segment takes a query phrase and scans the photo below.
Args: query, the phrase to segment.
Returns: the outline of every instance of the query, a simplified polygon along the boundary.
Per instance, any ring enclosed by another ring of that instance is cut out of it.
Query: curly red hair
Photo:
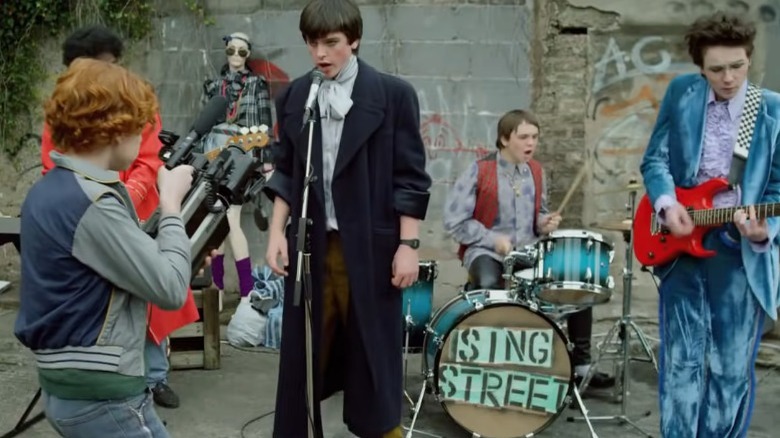
[[[86,58],[81,58],[73,61],[69,68],[58,78],[54,91],[44,107],[45,120],[50,129],[53,143],[63,152],[72,152],[79,153],[88,152],[115,144],[123,137],[140,134],[146,125],[154,122],[158,107],[158,102],[151,84],[125,68],[108,62]]]

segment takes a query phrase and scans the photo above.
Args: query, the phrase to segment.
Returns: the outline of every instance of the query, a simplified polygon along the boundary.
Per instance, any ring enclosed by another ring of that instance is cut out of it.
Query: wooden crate
[[[201,290],[193,290],[193,296],[200,315],[199,320],[179,329],[170,335],[170,352],[169,361],[171,370],[190,369],[205,369],[210,370],[219,369],[221,365],[220,354],[219,292],[216,288],[208,288]]]

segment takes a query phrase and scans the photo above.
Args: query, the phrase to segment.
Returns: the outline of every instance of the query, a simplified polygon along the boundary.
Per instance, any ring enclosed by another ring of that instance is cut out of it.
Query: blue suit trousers
[[[755,395],[755,378],[754,367],[765,314],[749,288],[742,261],[738,238],[734,241],[734,231],[724,227],[708,232],[704,243],[705,247],[717,251],[717,255],[702,260],[683,255],[661,280],[659,306],[659,322],[661,337],[659,387],[662,436],[672,438],[733,438],[746,436],[752,414]]]

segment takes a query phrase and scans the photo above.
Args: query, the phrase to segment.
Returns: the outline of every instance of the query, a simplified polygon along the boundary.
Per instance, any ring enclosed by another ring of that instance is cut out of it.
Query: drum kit
[[[571,354],[573,346],[562,327],[568,314],[610,302],[615,285],[610,269],[614,258],[614,245],[600,233],[578,229],[558,230],[547,235],[534,244],[508,253],[503,260],[504,289],[464,289],[435,312],[432,305],[433,285],[438,275],[437,261],[431,260],[421,261],[419,279],[416,284],[403,290],[404,347],[404,391],[412,419],[405,438],[412,438],[425,394],[431,394],[451,419],[474,438],[506,438],[535,436],[553,424],[575,399],[592,437],[597,437],[592,423],[598,420],[618,420],[641,430],[625,416],[625,403],[628,380],[628,328],[635,332],[653,365],[657,366],[647,340],[630,316],[631,258],[631,223],[619,225],[627,243],[624,276],[623,315],[596,350],[593,365],[609,356],[610,349],[616,350],[623,362],[621,383],[623,396],[621,415],[613,417],[589,417],[581,396],[597,366],[592,366],[578,387]],[[409,394],[406,380],[409,353],[421,353],[422,387],[415,402]],[[635,195],[633,190],[630,202],[632,214]],[[616,335],[623,340],[614,348]],[[427,436],[438,436],[426,432],[416,431]]]

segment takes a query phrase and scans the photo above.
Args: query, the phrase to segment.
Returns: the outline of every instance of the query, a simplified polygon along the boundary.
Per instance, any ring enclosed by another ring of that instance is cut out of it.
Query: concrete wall
[[[497,2],[445,2],[431,1],[394,2],[390,5],[363,4],[364,34],[360,52],[361,57],[379,69],[408,79],[418,91],[421,109],[422,134],[428,150],[428,170],[435,181],[429,215],[424,225],[425,246],[442,250],[436,252],[436,257],[451,257],[453,245],[440,228],[445,193],[462,169],[480,155],[493,149],[495,125],[502,113],[511,108],[528,107],[531,102],[531,64],[529,57],[532,28],[532,3],[523,1]],[[206,27],[190,16],[174,14],[160,21],[161,38],[149,54],[148,73],[158,86],[163,106],[163,119],[167,128],[183,132],[193,120],[204,77],[214,75],[225,60],[221,36],[238,31],[248,34],[256,47],[255,54],[267,57],[278,77],[275,89],[312,68],[298,28],[301,1],[268,2],[262,7],[251,1],[235,1],[228,5],[209,2],[216,19],[216,27]]]
[[[533,5],[525,0],[466,2],[418,1],[363,2],[364,35],[360,52],[361,57],[379,69],[408,79],[418,91],[421,108],[422,134],[428,150],[428,169],[434,180],[433,195],[423,234],[426,246],[436,249],[436,257],[452,257],[454,246],[442,231],[441,220],[445,193],[464,167],[481,155],[494,149],[496,122],[507,109],[531,106],[531,79],[530,43],[533,31]],[[217,72],[225,58],[221,36],[236,31],[247,33],[256,46],[255,54],[265,57],[276,76],[274,91],[284,86],[287,81],[311,70],[311,63],[298,28],[301,1],[274,2],[235,1],[231,2],[206,2],[216,19],[216,26],[207,27],[189,15],[173,10],[159,23],[160,37],[150,49],[144,68],[158,87],[163,107],[163,120],[166,128],[182,132],[188,128],[197,110],[203,80]]]
[[[564,213],[566,227],[595,229],[593,223],[618,221],[626,216],[627,193],[618,190],[638,175],[638,164],[649,136],[667,83],[676,75],[695,70],[682,47],[682,31],[696,16],[720,8],[746,12],[761,25],[750,79],[780,90],[780,59],[768,51],[780,44],[780,0],[743,1],[725,0],[568,0],[527,1],[521,0],[360,0],[365,27],[361,56],[376,67],[409,80],[420,93],[422,132],[428,152],[428,170],[435,180],[428,218],[423,225],[426,256],[444,259],[453,257],[454,246],[441,229],[442,204],[448,187],[466,165],[493,148],[495,124],[502,113],[511,108],[533,107],[542,120],[542,135],[539,156],[549,170],[552,207],[557,207],[584,163],[589,165],[584,183],[577,188]],[[216,74],[225,59],[221,36],[238,30],[247,33],[255,44],[256,65],[271,79],[273,95],[291,79],[312,68],[298,30],[298,16],[303,0],[210,0],[201,2],[217,24],[208,27],[184,7],[184,2],[158,1],[159,20],[155,37],[133,51],[129,60],[133,68],[146,74],[156,85],[161,99],[164,129],[185,133],[198,112],[203,80]],[[27,188],[37,175],[37,170],[24,173],[38,162],[36,145],[33,140],[18,158],[0,158],[0,213],[15,214]],[[50,47],[54,76],[59,70],[58,43]],[[39,123],[33,123],[29,131],[39,133]]]
[[[758,22],[759,28],[750,80],[771,87],[773,83],[780,85],[780,62],[770,54],[771,40],[780,38],[780,27],[776,11],[780,1],[659,1],[652,6],[642,1],[570,0],[566,7],[568,19],[576,22],[584,13],[596,11],[603,17],[613,14],[618,20],[588,25],[588,37],[583,48],[587,58],[587,105],[584,116],[585,132],[584,145],[590,166],[589,179],[584,188],[588,200],[583,207],[583,224],[620,221],[627,213],[628,192],[622,190],[633,178],[641,182],[638,167],[654,124],[662,97],[670,80],[680,74],[699,71],[691,62],[682,38],[686,27],[698,16],[720,10],[744,13]]]

